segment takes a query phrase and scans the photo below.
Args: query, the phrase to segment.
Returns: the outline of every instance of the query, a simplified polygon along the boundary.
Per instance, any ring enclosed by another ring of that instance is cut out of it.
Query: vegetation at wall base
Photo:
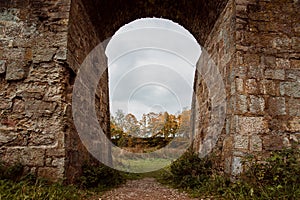
[[[129,179],[138,179],[148,177],[154,177],[161,182],[188,192],[194,197],[216,199],[250,199],[289,199],[293,200],[300,199],[300,150],[297,148],[290,148],[272,152],[268,159],[261,161],[250,155],[243,161],[245,166],[247,166],[247,170],[234,180],[216,172],[213,168],[214,159],[210,158],[200,159],[196,154],[189,151],[180,158],[167,167],[158,171],[142,174],[138,174],[122,173],[102,165],[86,165],[82,168],[83,172],[82,176],[78,180],[78,185],[64,185],[60,183],[50,183],[46,180],[38,179],[33,175],[29,174],[24,174],[24,167],[19,164],[11,166],[0,164],[0,200],[13,199],[19,200],[28,199],[36,200],[45,199],[54,200],[58,199],[67,200],[88,199],[92,196],[96,196],[107,190],[117,186]]]
[[[58,183],[52,184],[48,184],[42,181],[36,181],[33,185],[32,182],[25,179],[17,182],[10,180],[0,180],[0,200],[22,200],[26,199],[33,200],[77,200],[88,198],[87,197],[94,194],[91,192],[80,190],[75,186],[69,185],[71,186],[66,186]]]
[[[163,174],[160,182],[168,184],[176,188],[182,189],[190,193],[194,197],[199,197],[203,198],[207,197],[215,199],[288,199],[300,199],[300,150],[297,148],[290,148],[272,152],[270,157],[263,161],[259,161],[253,156],[249,156],[245,158],[244,163],[247,167],[247,170],[234,180],[230,180],[230,178],[212,171],[211,162],[208,158],[202,159],[198,158],[196,154],[189,152],[185,154],[178,160],[173,163]]]
[[[82,175],[78,180],[78,184],[81,188],[86,189],[93,189],[97,191],[105,191],[112,188],[117,186],[125,182],[125,178],[124,178],[122,173],[116,170],[106,166],[103,164],[92,165],[84,164],[82,168]]]
[[[103,192],[124,182],[123,175],[116,171],[102,165],[87,165],[83,166],[83,175],[79,179],[77,185],[65,185],[62,183],[52,183],[44,179],[39,179],[29,173],[24,173],[24,168],[21,164],[17,164],[10,166],[0,163],[0,200],[22,200],[26,199],[31,200],[76,200],[89,199],[93,196],[99,196]]]

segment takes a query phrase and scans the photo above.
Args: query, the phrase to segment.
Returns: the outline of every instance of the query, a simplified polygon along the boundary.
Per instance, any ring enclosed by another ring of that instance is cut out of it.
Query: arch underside
[[[88,0],[83,2],[86,10],[89,15],[91,21],[94,25],[100,41],[103,41],[111,36],[121,27],[125,24],[129,23],[134,20],[141,18],[149,17],[166,18],[178,23],[191,32],[200,44],[200,45],[204,45],[204,43],[220,14],[227,4],[228,0],[216,0],[212,1],[202,0],[193,1],[189,0],[180,0],[176,1],[170,0],[152,0],[142,1],[120,0]]]

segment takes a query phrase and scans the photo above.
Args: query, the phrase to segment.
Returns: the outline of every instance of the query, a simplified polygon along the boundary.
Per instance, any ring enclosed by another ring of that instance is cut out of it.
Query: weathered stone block
[[[273,67],[276,66],[276,58],[273,56],[262,56],[261,59],[261,63],[266,66],[271,68],[275,68]]]
[[[281,69],[266,69],[265,72],[265,78],[269,79],[280,80],[284,80],[285,78],[285,70]]]
[[[26,116],[32,116],[34,115],[35,117],[44,116],[50,116],[54,111],[57,105],[57,103],[55,102],[46,102],[38,100],[34,100],[36,101],[29,101],[25,102],[25,110]]]
[[[250,95],[250,112],[254,114],[259,114],[263,113],[263,112],[265,108],[265,102],[263,97],[259,96]]]
[[[246,87],[246,92],[249,94],[257,94],[259,93],[259,89],[257,81],[254,79],[249,79],[246,81],[246,85],[245,89]]]
[[[224,140],[223,143],[224,151],[222,152],[225,157],[229,157],[232,153],[233,146],[234,142],[234,138],[232,136],[228,135],[227,135]]]
[[[277,37],[273,39],[272,40],[272,47],[277,49],[280,50],[284,50],[290,48],[290,46],[292,42],[292,40],[290,38],[281,36],[282,37]]]
[[[55,54],[54,59],[62,61],[67,60],[67,51],[65,48],[64,50],[60,50]]]
[[[242,159],[239,157],[233,157],[232,166],[232,175],[237,175],[241,173],[243,171],[242,162],[241,163]]]
[[[2,98],[0,98],[1,102],[0,107],[1,110],[9,110],[12,106],[12,102]]]
[[[295,69],[299,69],[300,67],[300,60],[293,59],[291,60],[290,61],[291,68]]]
[[[277,86],[276,87],[276,83],[272,80],[263,80],[260,82],[260,86],[263,94],[266,94],[274,96],[278,94],[279,94],[279,90]]]
[[[25,109],[25,105],[23,100],[15,99],[13,103],[13,112],[16,113],[23,114],[23,113]]]
[[[264,150],[270,151],[271,149],[271,151],[275,150],[279,150],[283,148],[283,138],[281,136],[275,135],[267,135],[263,137],[263,146]]]
[[[40,177],[46,178],[46,179],[54,181],[60,181],[64,175],[64,171],[63,168],[49,167],[42,167],[38,168],[37,176],[38,175]]]
[[[250,67],[249,65],[248,73],[248,77],[250,78],[254,78],[260,80],[258,79],[263,79],[264,77],[263,78],[264,70],[265,70],[264,66],[260,65],[251,65]]]
[[[245,78],[247,75],[247,67],[245,66],[239,66],[235,68],[235,75],[239,77],[240,78]]]
[[[300,117],[294,117],[294,118],[288,121],[288,130],[292,132],[299,132],[300,130]]]
[[[286,115],[286,109],[285,98],[281,97],[270,97],[268,100],[267,106],[268,108],[267,110],[270,115],[273,116],[282,115]]]
[[[8,63],[6,71],[6,75],[5,79],[10,81],[15,80],[20,80],[24,79],[26,74],[25,75],[25,70],[23,68],[24,64],[22,63],[13,62],[9,64]]]
[[[4,60],[0,60],[0,74],[1,74],[5,73],[6,69],[6,61]]]
[[[19,21],[19,18],[17,17],[20,11],[20,9],[12,8],[9,8],[5,9],[1,9],[0,12],[0,21],[10,21],[15,22]]]
[[[52,165],[53,166],[54,166],[58,167],[63,168],[65,164],[65,158],[53,158]]]
[[[281,69],[289,69],[291,66],[290,61],[287,59],[280,58],[276,58],[276,68]]]
[[[50,156],[61,157],[65,156],[65,149],[50,149],[50,148],[46,150],[46,156]]]
[[[240,149],[247,150],[248,148],[249,143],[249,139],[248,135],[236,135],[234,138],[234,146],[236,149]]]
[[[252,66],[254,68],[259,68],[260,61],[260,57],[259,55],[254,53],[254,54],[245,53],[244,56],[244,63],[246,63],[248,65]]]
[[[291,43],[292,49],[299,50],[300,48],[300,41],[299,37],[292,37]]]
[[[268,132],[268,127],[266,122],[264,119],[264,117],[238,117],[237,120],[237,124],[236,133],[245,134],[252,134],[263,133]]]
[[[12,131],[14,130],[8,131],[10,130],[6,130],[0,129],[0,145],[4,145],[15,140],[18,136],[18,133],[14,132]]]
[[[260,137],[261,136],[256,135],[253,135],[249,137],[251,138],[250,141],[250,151],[262,151],[262,145],[263,147],[262,140]]]
[[[289,99],[288,102],[288,106],[287,106],[289,111],[289,115],[292,116],[300,116],[300,99]]]
[[[31,48],[26,48],[24,55],[24,60],[28,62],[32,61],[33,57],[33,53]]]
[[[235,108],[237,112],[242,113],[246,113],[248,109],[247,96],[245,95],[237,95],[236,98],[236,106]]]
[[[236,91],[239,92],[243,92],[244,90],[244,84],[243,79],[239,78],[236,78]]]
[[[282,96],[286,95],[288,96],[295,97],[299,98],[300,96],[300,82],[282,82],[284,83],[280,83],[280,93]]]
[[[56,141],[55,134],[50,132],[42,133],[37,132],[33,132],[31,133],[30,134],[28,144],[30,146],[49,145],[54,145]]]
[[[44,91],[38,88],[31,89],[27,89],[26,87],[26,91],[21,91],[17,93],[17,96],[20,97],[24,98],[25,100],[34,99],[40,100],[44,97],[43,96]]]
[[[22,149],[14,148],[8,148],[3,156],[3,159],[11,163],[15,163],[20,162],[24,165],[31,166],[36,166],[34,167],[43,166],[44,164],[44,158],[45,150],[41,148],[26,148]]]
[[[0,25],[0,37],[3,38],[5,34],[5,28],[1,23]]]
[[[230,174],[231,172],[231,157],[225,157],[224,163],[225,161],[224,165],[225,167],[224,166],[224,171],[226,174]]]
[[[34,54],[33,59],[33,63],[48,62],[52,60],[55,54],[57,49],[55,48],[50,48],[40,47],[36,49],[35,49],[33,53]]]
[[[45,160],[45,164],[47,167],[51,167],[52,165],[52,158],[46,158]]]
[[[287,131],[287,120],[285,116],[285,115],[281,116],[272,117],[272,119],[269,119],[268,122],[269,129],[271,130],[283,132],[283,131]]]
[[[286,70],[286,76],[288,80],[295,81],[300,81],[300,69],[296,70],[298,69],[292,69],[290,70]]]
[[[58,83],[63,80],[62,75],[65,70],[65,69],[58,65],[56,66],[53,64],[44,63],[37,67],[31,66],[29,72],[27,79],[26,78],[25,82],[30,82],[35,81],[44,82],[50,84]],[[59,87],[55,86],[56,90],[59,90]]]

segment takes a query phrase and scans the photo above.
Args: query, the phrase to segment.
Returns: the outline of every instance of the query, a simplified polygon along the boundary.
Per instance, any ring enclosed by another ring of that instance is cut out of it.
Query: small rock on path
[[[175,189],[169,188],[159,183],[153,178],[143,178],[145,179],[127,181],[127,183],[118,188],[114,189],[103,194],[101,198],[98,199],[101,200],[196,200],[194,199],[189,197],[188,194],[180,192],[179,191]]]

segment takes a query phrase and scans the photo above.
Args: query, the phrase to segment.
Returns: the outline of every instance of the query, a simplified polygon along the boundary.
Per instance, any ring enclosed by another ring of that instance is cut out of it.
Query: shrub
[[[110,188],[118,185],[124,182],[125,179],[123,177],[119,171],[113,169],[102,164],[96,165],[89,165],[85,164],[82,168],[82,175],[79,179],[78,181],[80,186],[84,188],[97,188],[101,190],[109,189]]]
[[[0,180],[8,180],[17,181],[21,179],[24,174],[24,166],[19,163],[13,165],[9,165],[2,162],[0,162]]]
[[[207,181],[211,175],[212,173],[212,161],[206,158],[204,159],[200,159],[197,154],[194,153],[190,151],[188,151],[182,156],[177,160],[172,163],[170,167],[170,173],[169,175],[165,175],[165,179],[167,179],[173,183],[176,187],[185,188],[194,188],[196,187],[203,182]]]
[[[271,156],[263,162],[259,162],[259,161],[253,158],[249,158],[245,163],[251,163],[248,170],[242,175],[241,180],[250,185],[253,191],[257,197],[264,198],[291,199],[295,199],[296,197],[300,198],[300,150],[296,148],[291,148],[289,149],[285,149],[278,151],[272,152]]]
[[[212,160],[207,158],[205,159],[201,159],[195,154],[189,152],[173,163],[165,174],[163,183],[167,183],[178,188],[181,188],[185,189],[195,197],[207,197],[215,199],[296,199],[300,199],[300,150],[297,148],[291,148],[273,152],[267,160],[260,161],[251,156],[244,160],[244,164],[248,165],[247,170],[243,173],[234,181],[230,181],[230,179],[222,175],[216,174],[212,168]]]

